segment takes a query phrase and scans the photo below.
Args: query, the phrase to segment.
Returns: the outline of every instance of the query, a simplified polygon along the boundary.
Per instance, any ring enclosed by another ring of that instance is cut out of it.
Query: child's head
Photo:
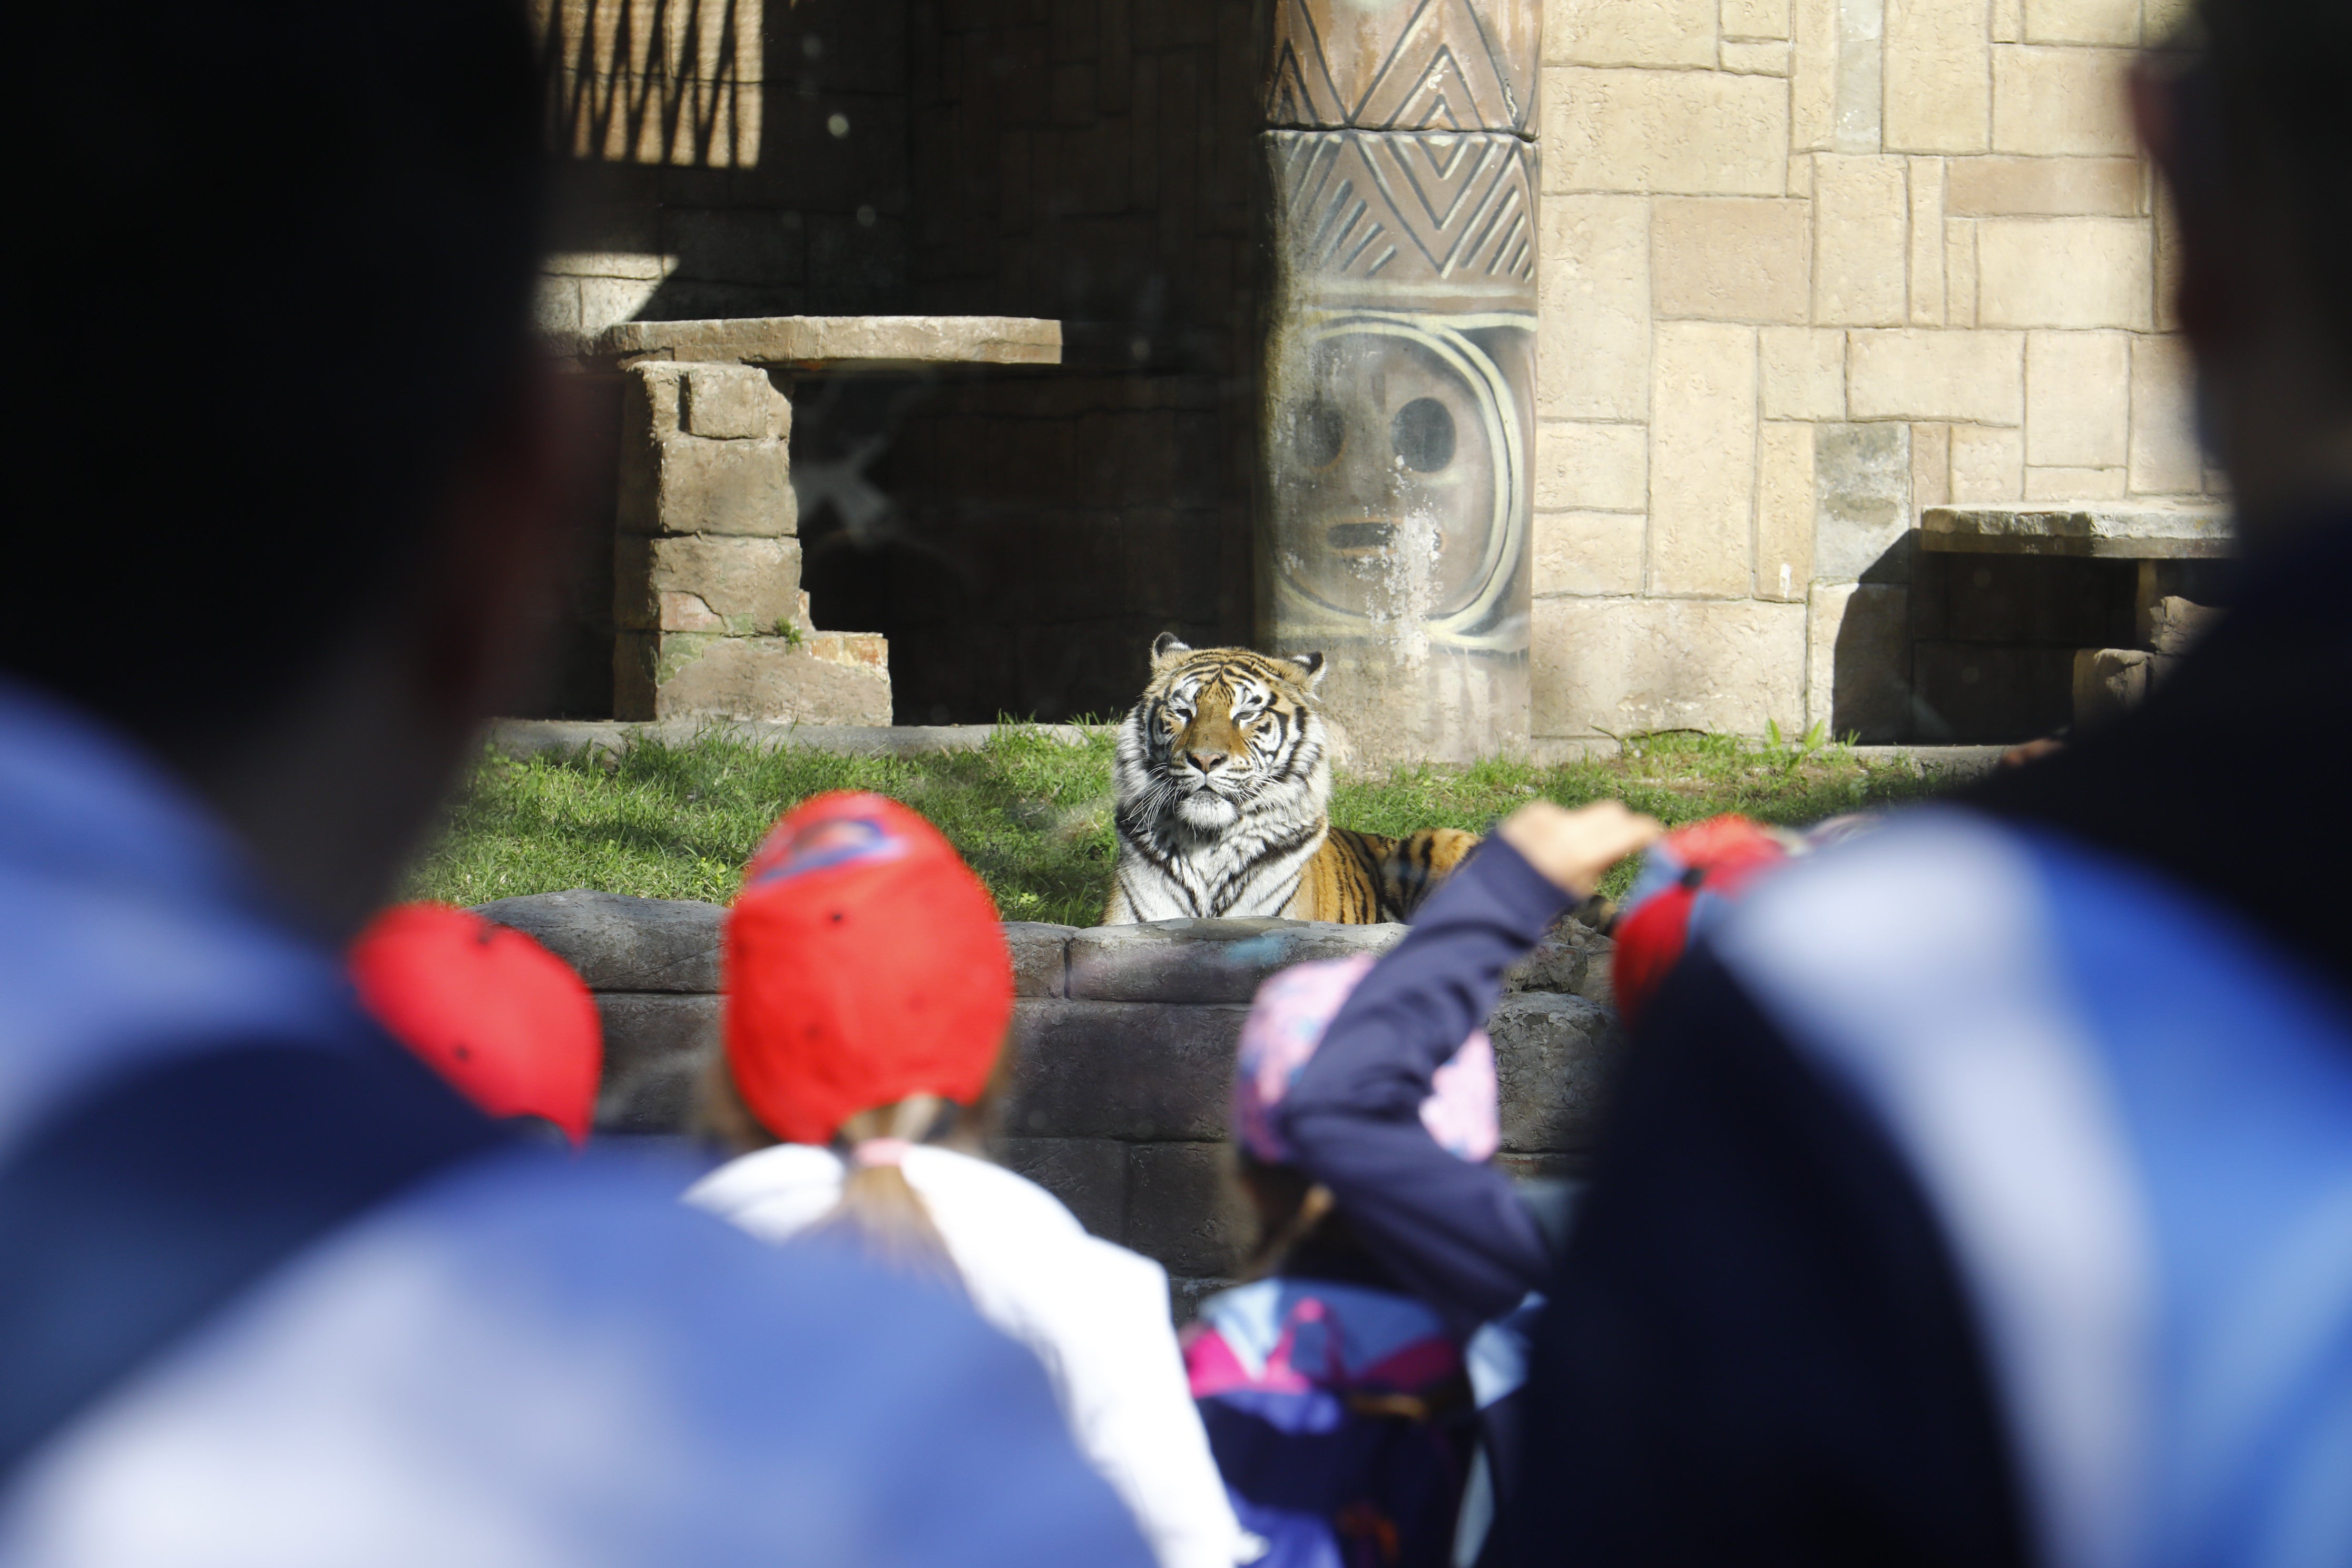
[[[575,972],[530,936],[459,908],[414,902],[387,909],[361,933],[349,953],[350,970],[362,1003],[389,1031],[493,1118],[556,1128],[575,1145],[584,1142],[590,1128],[602,1064],[601,1025],[593,996]]]
[[[751,861],[725,928],[726,1076],[743,1113],[768,1135],[786,1142],[839,1146],[850,1164],[842,1215],[871,1249],[905,1258],[937,1249],[936,1235],[895,1162],[907,1146],[943,1131],[950,1106],[971,1107],[989,1083],[1013,1012],[1010,957],[990,894],[945,839],[915,812],[878,795],[834,792],[802,804],[778,822]]]
[[[1319,1047],[1329,1025],[1376,960],[1367,956],[1302,963],[1278,973],[1261,985],[1242,1029],[1234,1079],[1231,1125],[1239,1146],[1244,1184],[1261,1212],[1262,1236],[1254,1267],[1266,1268],[1329,1211],[1330,1196],[1291,1164],[1291,1152],[1276,1127],[1276,1110]],[[1420,1119],[1434,1142],[1459,1158],[1478,1163],[1491,1158],[1499,1145],[1497,1088],[1491,1041],[1483,1031],[1474,1031],[1433,1076],[1431,1093],[1420,1106]]]

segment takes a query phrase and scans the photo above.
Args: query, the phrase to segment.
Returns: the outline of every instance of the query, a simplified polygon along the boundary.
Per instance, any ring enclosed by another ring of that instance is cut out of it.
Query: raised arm
[[[1543,1282],[1551,1267],[1542,1238],[1503,1172],[1459,1160],[1434,1142],[1418,1118],[1433,1074],[1493,1008],[1507,968],[1533,947],[1562,908],[1589,893],[1610,865],[1654,837],[1658,825],[1611,803],[1571,813],[1541,802],[1520,810],[1423,905],[1405,940],[1364,977],[1278,1109],[1281,1131],[1297,1165],[1329,1188],[1353,1232],[1405,1286],[1465,1329],[1507,1311]]]

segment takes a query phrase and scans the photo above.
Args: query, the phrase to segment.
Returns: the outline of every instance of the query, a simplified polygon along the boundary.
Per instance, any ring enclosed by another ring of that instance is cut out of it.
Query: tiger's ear
[[[1155,672],[1180,656],[1193,650],[1172,632],[1163,632],[1155,638],[1150,648],[1151,664]]]
[[[1312,689],[1318,685],[1326,671],[1326,662],[1324,655],[1318,651],[1289,656],[1288,661],[1299,667],[1305,673],[1307,687]]]

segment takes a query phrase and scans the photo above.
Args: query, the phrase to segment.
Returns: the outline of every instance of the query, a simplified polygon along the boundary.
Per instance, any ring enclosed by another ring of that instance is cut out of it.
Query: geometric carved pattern
[[[1389,132],[1268,132],[1267,139],[1277,193],[1276,236],[1297,276],[1411,282],[1532,283],[1535,277],[1535,156],[1529,145],[1510,133]]]
[[[1400,0],[1377,11],[1339,0],[1276,0],[1265,109],[1270,127],[1318,129],[1509,131],[1533,135],[1538,6],[1531,0]]]

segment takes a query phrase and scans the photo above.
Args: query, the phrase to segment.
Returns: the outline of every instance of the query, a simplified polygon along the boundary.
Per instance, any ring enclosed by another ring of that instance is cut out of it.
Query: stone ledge
[[[1919,548],[1937,552],[2021,554],[2132,559],[2219,558],[2235,552],[2229,509],[2087,504],[2073,506],[2029,506],[2001,505],[1928,508],[1923,510],[1916,538]]]
[[[640,359],[732,363],[782,369],[886,371],[958,363],[1054,365],[1062,363],[1062,331],[1059,321],[1002,316],[790,316],[732,319],[621,322],[595,333],[559,339],[557,347],[581,359],[625,363]]]
[[[594,992],[713,994],[719,990],[719,929],[725,911],[722,906],[698,901],[653,900],[575,888],[571,890],[499,900],[476,906],[476,913],[532,936],[572,966]]]
[[[1075,930],[1067,945],[1067,996],[1111,1002],[1154,1002],[1185,1004],[1248,1003],[1267,975],[1301,962],[1383,952],[1402,939],[1406,928],[1399,924],[1347,925],[1271,919],[1177,920]]]
[[[520,762],[541,754],[577,752],[617,752],[640,741],[681,747],[709,734],[769,751],[793,745],[840,755],[909,756],[976,750],[985,745],[998,727],[984,725],[953,726],[844,725],[692,716],[646,721],[501,719],[489,722],[483,742],[490,749]],[[1070,745],[1084,744],[1091,733],[1109,733],[1115,727],[1055,724],[1022,727]]]

